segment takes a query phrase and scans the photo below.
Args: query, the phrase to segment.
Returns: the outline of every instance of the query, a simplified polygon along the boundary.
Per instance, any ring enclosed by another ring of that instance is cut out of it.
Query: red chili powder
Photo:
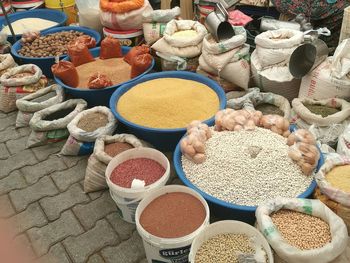
[[[145,186],[153,183],[160,179],[165,173],[165,168],[157,162],[153,160],[146,158],[134,158],[136,159],[131,159],[124,162],[118,165],[113,171],[110,178],[113,183],[119,186],[126,188],[131,188],[132,180],[137,179],[145,181]]]
[[[173,192],[162,195],[152,201],[143,211],[140,217],[140,223],[146,231],[155,236],[163,238],[176,238],[185,236],[193,232],[203,224],[206,214],[203,204],[194,196],[186,193],[178,192]]]

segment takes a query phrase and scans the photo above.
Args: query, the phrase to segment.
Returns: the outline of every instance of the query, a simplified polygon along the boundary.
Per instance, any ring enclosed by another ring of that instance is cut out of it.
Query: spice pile
[[[115,184],[125,188],[131,188],[132,182],[136,179],[140,180],[145,182],[145,186],[149,185],[159,180],[163,176],[165,172],[165,168],[157,162],[151,159],[145,158],[134,158],[136,159],[131,159],[124,162],[118,165],[113,171],[111,175],[110,180]]]
[[[212,137],[205,142],[206,161],[200,164],[195,164],[190,160],[182,156],[182,166],[187,178],[200,189],[212,196],[230,203],[241,205],[256,206],[268,200],[279,196],[290,197],[296,197],[305,191],[312,181],[312,176],[308,177],[303,174],[300,168],[288,155],[288,146],[285,138],[267,129],[257,128],[252,131],[240,131],[236,132],[226,131],[217,132],[213,130]]]
[[[122,142],[116,142],[114,143],[106,144],[104,148],[105,153],[110,156],[113,157],[127,150],[134,148],[131,144]]]
[[[340,111],[338,108],[331,107],[323,105],[307,105],[306,103],[305,107],[311,112],[317,115],[321,115],[322,117],[326,117],[330,115],[334,114]]]
[[[90,113],[82,117],[77,124],[77,127],[87,132],[91,132],[101,127],[105,127],[108,122],[108,118],[107,115],[100,112],[92,112],[94,113]]]
[[[19,49],[18,54],[27,57],[35,57],[40,58],[52,56],[58,56],[67,54],[67,45],[78,37],[83,35],[85,33],[71,30],[70,31],[66,31],[50,34],[36,38],[33,42],[29,43],[22,43],[21,49]]]
[[[326,174],[326,179],[333,187],[348,193],[350,193],[350,165],[344,165],[340,166],[335,167],[330,171]]]
[[[161,78],[148,81],[137,85],[122,95],[117,104],[117,110],[126,120],[145,127],[170,129],[171,128],[181,128],[186,127],[192,120],[206,120],[214,116],[219,108],[219,99],[216,93],[210,87],[198,82],[189,80],[174,78]]]
[[[202,203],[194,196],[186,193],[178,192],[172,192],[160,196],[152,201],[143,211],[140,217],[140,223],[147,232],[155,236],[165,238],[177,238],[185,236],[197,230],[204,222],[206,215],[205,209]]]
[[[264,114],[262,115],[278,115],[283,117],[284,116],[284,112],[279,108],[276,106],[272,104],[267,103],[263,103],[261,104],[257,104],[259,105],[255,106],[255,110],[260,111]]]
[[[195,261],[197,263],[222,263],[226,262],[235,263],[239,263],[239,254],[254,254],[255,252],[251,244],[250,240],[248,236],[243,234],[233,234],[220,234],[210,238],[201,245],[196,254]]]
[[[306,250],[319,248],[324,246],[332,241],[329,225],[321,219],[317,217],[295,211],[287,210],[282,209],[272,214],[271,218],[273,222],[284,239],[290,244],[302,250]]]

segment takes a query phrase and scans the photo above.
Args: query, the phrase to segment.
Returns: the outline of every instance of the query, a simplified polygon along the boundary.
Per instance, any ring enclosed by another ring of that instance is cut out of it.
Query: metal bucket
[[[302,45],[295,49],[290,58],[289,67],[290,72],[295,78],[300,79],[319,65],[328,57],[329,51],[328,47],[325,42],[319,39],[316,39],[310,43],[306,43]]]

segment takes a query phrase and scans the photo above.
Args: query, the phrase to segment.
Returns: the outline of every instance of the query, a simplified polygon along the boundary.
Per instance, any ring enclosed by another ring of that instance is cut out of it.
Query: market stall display
[[[65,95],[63,89],[58,85],[54,84],[48,87],[44,88],[37,91],[17,100],[16,103],[18,110],[16,121],[16,128],[24,127],[29,126],[29,123],[35,112],[39,111],[43,109],[59,103],[63,102]]]

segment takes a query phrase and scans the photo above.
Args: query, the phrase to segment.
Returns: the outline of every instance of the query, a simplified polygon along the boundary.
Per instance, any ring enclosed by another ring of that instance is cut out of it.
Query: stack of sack
[[[242,27],[234,27],[235,34],[232,38],[218,42],[209,34],[204,38],[203,42],[202,53],[199,59],[199,66],[196,73],[202,74],[217,81],[224,89],[227,92],[234,90],[247,90],[248,88],[250,77],[249,52],[250,46],[245,43],[247,39],[246,30]]]
[[[142,14],[143,30],[144,37],[147,45],[151,45],[153,44],[158,40],[163,37],[163,34],[167,23],[176,18],[179,17],[181,11],[179,7],[174,7],[173,9],[149,11]]]
[[[199,64],[198,59],[201,53],[203,40],[207,33],[206,29],[203,25],[196,21],[188,20],[171,20],[166,26],[163,37],[153,44],[152,48],[161,59],[162,67],[162,71],[173,70],[186,70],[195,72]]]
[[[304,38],[303,32],[286,29],[278,29],[264,32],[255,37],[256,48],[251,56],[251,65],[253,77],[256,86],[260,88],[262,91],[275,93],[284,96],[290,101],[298,97],[301,80],[295,79],[291,74],[289,70],[289,63],[290,57],[294,50],[303,42]]]
[[[328,58],[310,73],[303,77],[301,84],[299,95],[299,98],[327,99],[336,97],[350,100],[350,51],[349,53],[350,45],[350,39],[346,39],[337,47],[333,56]]]
[[[111,0],[100,0],[100,8],[101,12],[100,16],[101,22],[103,26],[113,30],[138,30],[142,29],[142,14],[153,10],[148,0],[117,0],[119,1]]]
[[[16,100],[36,91],[46,86],[48,82],[47,78],[43,75],[41,69],[37,66],[33,64],[27,64],[21,66],[10,68],[0,77],[0,111],[7,113],[13,111],[17,109],[16,104]]]

